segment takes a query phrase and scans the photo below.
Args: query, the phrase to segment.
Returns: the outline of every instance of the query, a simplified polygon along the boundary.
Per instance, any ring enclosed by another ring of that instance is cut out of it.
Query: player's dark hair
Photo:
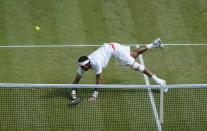
[[[78,60],[78,62],[83,62],[89,59],[87,56],[81,56]]]

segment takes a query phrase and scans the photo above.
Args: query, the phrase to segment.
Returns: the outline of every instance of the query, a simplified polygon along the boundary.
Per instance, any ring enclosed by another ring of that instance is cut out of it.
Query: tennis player
[[[159,37],[151,43],[144,46],[141,46],[131,51],[129,46],[125,46],[117,43],[105,43],[99,48],[88,56],[82,56],[78,59],[78,63],[79,67],[77,70],[77,74],[74,80],[73,84],[78,84],[80,80],[84,73],[90,69],[91,69],[95,70],[96,76],[96,84],[100,84],[102,80],[102,69],[106,67],[107,67],[111,57],[114,57],[120,61],[118,62],[122,65],[130,66],[133,70],[139,71],[145,74],[149,77],[153,79],[157,84],[162,85],[166,85],[166,84],[165,80],[159,78],[148,69],[134,60],[141,54],[150,49],[155,48],[164,48],[164,46],[161,41]],[[72,103],[76,104],[80,102],[76,95],[76,89],[72,89],[71,94],[72,99]],[[89,101],[93,102],[97,100],[96,99],[98,95],[98,90],[99,89],[95,88],[92,95],[89,99]],[[164,91],[167,92],[167,90]]]

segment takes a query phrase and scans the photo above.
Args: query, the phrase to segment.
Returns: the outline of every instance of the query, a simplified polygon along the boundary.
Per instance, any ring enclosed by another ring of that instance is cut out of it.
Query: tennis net
[[[77,130],[91,131],[108,130],[121,130],[125,131],[138,130],[162,130],[157,124],[155,120],[148,94],[148,88],[151,88],[154,96],[156,108],[159,111],[157,120],[161,123],[163,122],[163,116],[166,120],[162,126],[163,130],[176,129],[178,130],[183,129],[207,129],[205,124],[207,119],[206,113],[207,107],[207,84],[192,84],[170,85],[163,86],[157,85],[116,85],[72,84],[42,84],[20,83],[0,83],[0,99],[1,103],[0,112],[1,117],[0,120],[0,129],[3,130]],[[71,88],[78,88],[78,96],[81,100],[81,103],[75,106],[70,104],[70,94]],[[88,98],[92,93],[93,88],[99,88],[100,93],[96,102],[91,104],[88,100]],[[170,88],[169,92],[164,94],[162,89],[166,88]]]

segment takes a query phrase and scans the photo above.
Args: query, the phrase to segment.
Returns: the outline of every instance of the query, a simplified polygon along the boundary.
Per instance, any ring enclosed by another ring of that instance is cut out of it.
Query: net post
[[[163,124],[164,120],[163,107],[164,103],[163,105],[164,101],[164,87],[162,86],[160,86],[160,123]]]

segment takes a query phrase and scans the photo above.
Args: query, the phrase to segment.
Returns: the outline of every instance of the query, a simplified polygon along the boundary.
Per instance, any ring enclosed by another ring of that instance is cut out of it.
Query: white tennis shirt
[[[95,51],[88,56],[92,69],[94,69],[96,74],[101,74],[103,68],[107,67],[107,66],[109,62],[111,57],[113,56],[119,60],[120,64],[125,65],[131,65],[133,64],[135,60],[134,58],[130,56],[130,47],[128,46],[124,46],[117,43],[105,43]],[[79,67],[77,71],[77,73],[82,76],[85,71]]]

